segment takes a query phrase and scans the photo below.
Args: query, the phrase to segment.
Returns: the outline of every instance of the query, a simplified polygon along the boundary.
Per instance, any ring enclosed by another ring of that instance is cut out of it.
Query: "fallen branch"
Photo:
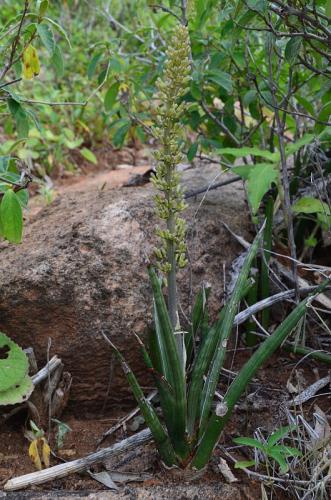
[[[109,447],[100,450],[85,457],[69,462],[57,465],[46,469],[21,476],[11,479],[4,485],[4,491],[15,491],[36,485],[41,484],[79,472],[89,469],[93,465],[111,457],[119,455],[151,440],[152,439],[152,435],[148,428],[136,434]]]
[[[61,359],[59,359],[55,354],[45,366],[34,375],[31,377],[34,385],[37,385],[47,378],[49,374],[50,374],[56,370],[61,363]]]
[[[196,190],[187,192],[184,194],[184,198],[187,199],[210,191],[239,181],[243,179],[242,178],[238,176],[228,179],[228,180],[206,186]]]

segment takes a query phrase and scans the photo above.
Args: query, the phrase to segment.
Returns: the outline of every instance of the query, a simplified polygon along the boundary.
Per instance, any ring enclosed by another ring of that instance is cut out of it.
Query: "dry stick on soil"
[[[102,442],[108,437],[113,434],[135,416],[140,412],[140,411],[139,407],[134,408],[129,414],[124,417],[112,427],[105,432],[102,436],[97,442],[97,447],[99,447]],[[157,392],[156,390],[153,390],[146,398],[147,401],[150,401],[156,396]]]
[[[48,376],[50,374],[59,367],[62,363],[61,359],[59,358],[55,355],[49,361],[41,370],[34,375],[32,377],[32,381],[35,386],[45,380]]]
[[[88,469],[93,465],[111,457],[116,456],[133,449],[143,444],[148,442],[152,439],[152,435],[148,428],[136,434],[109,447],[100,450],[85,457],[66,463],[57,465],[41,471],[35,472],[14,478],[8,481],[4,486],[4,491],[16,491],[31,486],[45,483],[49,481],[67,476],[71,474],[84,471]]]

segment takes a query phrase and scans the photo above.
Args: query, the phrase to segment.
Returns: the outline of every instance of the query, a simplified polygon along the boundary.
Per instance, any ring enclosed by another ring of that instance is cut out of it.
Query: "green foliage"
[[[262,233],[254,241],[246,258],[231,299],[222,311],[217,322],[210,326],[204,323],[205,306],[201,304],[201,295],[197,302],[192,325],[204,325],[203,337],[194,337],[195,353],[187,358],[186,369],[183,370],[180,354],[162,292],[160,283],[153,269],[149,270],[154,296],[154,315],[155,327],[154,338],[149,351],[142,345],[142,352],[148,369],[154,376],[155,383],[158,389],[166,431],[150,403],[146,400],[140,387],[130,368],[113,345],[147,424],[150,428],[161,456],[167,465],[178,465],[195,469],[201,469],[206,465],[232,413],[234,406],[259,368],[284,341],[305,313],[310,297],[299,304],[285,320],[260,346],[247,362],[229,387],[223,401],[214,410],[212,404],[221,369],[224,364],[227,341],[232,329],[233,320],[246,286],[248,274],[259,245]],[[280,459],[277,454],[278,448],[273,451],[275,459]],[[317,293],[326,286],[326,282],[320,288]],[[167,446],[163,449],[165,442]]]
[[[28,360],[26,355],[20,347],[8,337],[4,333],[0,332],[0,405],[11,405],[26,401],[32,392],[34,387],[28,375]]]
[[[11,242],[16,243],[20,243],[22,238],[23,221],[22,210],[21,204],[17,195],[12,189],[8,189],[3,196],[1,201],[0,210],[0,223],[1,233],[4,238]]]
[[[56,444],[56,450],[60,450],[63,446],[65,437],[68,433],[72,431],[72,429],[65,423],[57,419],[53,418],[52,421],[57,425],[57,429],[55,438]]]
[[[293,457],[299,457],[302,453],[296,448],[277,443],[285,438],[286,438],[291,431],[295,430],[295,426],[287,426],[279,429],[272,434],[265,443],[260,440],[247,437],[240,437],[233,440],[236,444],[251,447],[260,451],[266,464],[268,459],[271,459],[278,463],[281,472],[284,473],[288,472],[289,467],[287,461],[288,458]],[[251,460],[249,461],[237,461],[234,468],[245,468],[256,464],[255,460]]]

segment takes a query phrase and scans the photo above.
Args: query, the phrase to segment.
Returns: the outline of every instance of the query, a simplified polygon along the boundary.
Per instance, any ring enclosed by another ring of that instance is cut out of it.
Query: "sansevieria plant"
[[[150,429],[164,465],[199,470],[206,466],[236,403],[260,366],[284,341],[304,314],[311,297],[307,298],[297,305],[285,320],[258,348],[242,368],[229,387],[222,402],[214,405],[214,397],[226,355],[227,344],[240,302],[247,292],[251,267],[263,238],[262,230],[256,237],[247,254],[230,299],[221,312],[216,322],[210,326],[208,322],[207,302],[209,290],[204,288],[198,294],[193,310],[191,324],[188,332],[183,332],[180,326],[177,308],[176,270],[185,265],[185,223],[179,214],[185,207],[176,167],[181,160],[179,119],[185,110],[185,104],[181,102],[190,79],[190,49],[188,29],[179,25],[168,49],[163,79],[158,80],[158,97],[160,104],[156,121],[155,133],[160,146],[156,156],[158,164],[154,184],[158,191],[156,198],[156,211],[164,226],[156,229],[162,245],[155,252],[157,259],[156,268],[150,266],[148,270],[153,291],[154,329],[149,349],[138,339],[148,371],[153,375],[158,392],[162,413],[161,418],[156,412],[151,402],[147,400],[134,374],[119,351],[113,346],[123,368],[146,423]],[[162,291],[164,281],[167,289],[167,304]]]

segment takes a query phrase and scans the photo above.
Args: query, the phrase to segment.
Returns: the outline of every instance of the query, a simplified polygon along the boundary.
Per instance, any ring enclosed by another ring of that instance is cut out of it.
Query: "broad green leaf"
[[[226,148],[218,149],[216,153],[223,155],[228,155],[233,156],[237,158],[245,157],[250,155],[267,159],[273,162],[277,162],[279,159],[279,153],[273,153],[269,151],[260,149],[256,147],[243,147],[241,148]]]
[[[120,85],[117,81],[111,85],[111,86],[107,91],[104,100],[105,111],[110,111],[113,109],[119,90]]]
[[[284,457],[281,452],[273,448],[268,451],[268,456],[274,459],[279,465],[282,472],[285,473],[288,471],[288,467],[289,468],[285,458]]]
[[[303,137],[294,143],[286,146],[285,151],[286,156],[288,156],[295,153],[304,146],[311,143],[315,138],[315,134],[305,134]]]
[[[295,97],[295,98],[300,105],[309,113],[314,116],[315,112],[314,105],[307,99],[302,96],[296,94]]]
[[[233,86],[232,87],[232,82],[231,75],[222,71],[209,71],[206,76],[208,80],[213,82],[214,83],[215,83],[221,87],[229,93],[231,93]]]
[[[22,189],[18,191],[17,190],[16,195],[18,199],[21,204],[22,208],[26,208],[28,204],[29,197],[29,193],[27,189]]]
[[[249,200],[252,210],[254,216],[257,212],[263,197],[270,188],[272,183],[277,183],[279,174],[277,166],[271,163],[262,163],[251,166],[243,166],[233,167],[232,171],[236,173],[247,181],[248,195]]]
[[[265,446],[259,441],[256,439],[248,437],[239,437],[233,439],[234,443],[241,445],[253,447],[261,450],[265,450]]]
[[[287,61],[291,64],[295,61],[300,51],[300,50],[302,43],[302,38],[301,36],[297,36],[295,37],[291,37],[289,41],[287,43],[285,49],[285,57]]]
[[[20,201],[15,192],[11,189],[7,190],[2,199],[0,207],[0,214],[3,236],[9,241],[13,243],[20,243],[22,239],[23,223],[23,218],[22,209]]]
[[[316,198],[310,197],[302,197],[296,202],[292,206],[292,211],[295,213],[305,213],[309,214],[316,213],[321,213],[327,215],[331,215],[330,208],[328,204]]]
[[[44,21],[48,22],[50,24],[63,36],[70,48],[71,48],[71,43],[69,38],[66,32],[62,26],[58,23],[52,19],[47,17],[44,17]]]
[[[17,131],[19,138],[23,138],[28,136],[29,130],[29,121],[27,113],[18,101],[14,99],[10,98],[7,102],[10,111],[16,123]]]
[[[49,2],[47,1],[49,0],[38,0],[37,3],[37,8],[39,16],[39,17],[43,17],[45,14],[47,10]]]
[[[20,180],[20,175],[15,171],[9,171],[7,168],[7,171],[1,173],[1,180],[6,182],[6,181],[10,183],[15,183],[19,184]]]
[[[271,164],[270,165],[266,165],[262,166],[257,165],[253,167],[248,179],[248,195],[251,205],[254,216],[257,212],[261,202],[264,195],[270,188],[272,183],[277,183],[279,174],[277,167]]]
[[[260,13],[263,14],[267,11],[268,6],[268,2],[265,0],[247,0],[247,6],[251,9]]]
[[[187,158],[191,163],[195,157],[197,153],[199,144],[198,142],[195,142],[191,144],[187,153]]]
[[[247,181],[251,172],[252,168],[255,168],[251,165],[237,165],[239,166],[232,167],[231,171],[237,174],[242,177],[242,179],[246,180]]]
[[[0,159],[0,173],[8,171],[7,170],[10,157],[8,156],[1,156]]]
[[[37,31],[40,38],[43,44],[51,56],[53,55],[55,48],[56,45],[53,32],[52,31],[48,24],[38,24],[37,27]]]
[[[116,148],[120,148],[123,144],[125,140],[127,134],[130,129],[131,125],[131,121],[127,120],[125,124],[120,127],[115,133],[112,139],[113,144]]]
[[[4,391],[0,391],[0,406],[5,405],[12,405],[25,402],[29,397],[34,390],[34,386],[30,377],[26,375],[23,379],[18,382],[10,388]],[[1,365],[1,358],[0,363]],[[1,377],[1,371],[0,374]]]
[[[87,75],[90,80],[92,79],[95,73],[96,67],[103,54],[103,52],[97,52],[92,58],[88,66],[87,71]]]
[[[249,26],[250,22],[255,18],[257,14],[257,10],[252,10],[246,9],[246,12],[238,19],[234,19],[235,24],[236,28],[233,31],[233,37],[237,42],[237,40],[241,33],[243,29],[247,26]]]
[[[60,78],[63,76],[64,70],[64,63],[62,51],[58,43],[55,47],[53,54],[51,58],[51,62],[54,67],[55,71],[57,77]]]
[[[98,162],[96,157],[93,152],[88,149],[84,147],[80,151],[81,155],[90,162],[94,164],[95,165],[97,165]]]
[[[22,381],[28,372],[28,359],[25,353],[18,345],[2,332],[0,332],[0,392],[2,393],[13,387]]]

